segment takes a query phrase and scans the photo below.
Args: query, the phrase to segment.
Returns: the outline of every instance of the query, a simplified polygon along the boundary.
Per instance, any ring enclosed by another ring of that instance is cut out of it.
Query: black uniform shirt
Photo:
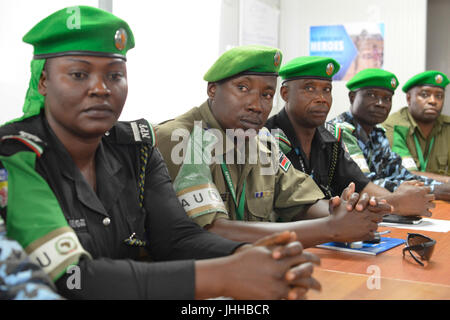
[[[356,163],[350,157],[347,152],[343,149],[342,145],[324,126],[320,126],[316,129],[311,146],[310,160],[307,158],[297,137],[294,129],[289,119],[284,107],[279,113],[269,118],[265,126],[270,130],[275,129],[281,129],[289,140],[292,149],[286,154],[296,169],[311,175],[314,180],[322,190],[328,199],[331,196],[340,196],[342,192],[351,182],[355,183],[356,192],[360,192],[366,186],[369,181],[361,171]],[[329,180],[330,168],[334,165],[334,173],[330,182]],[[337,151],[335,164],[333,164],[333,148]],[[335,143],[338,146],[334,147]]]
[[[66,280],[71,274],[63,276],[56,283],[60,293],[69,298],[110,299],[193,299],[195,291],[195,269],[193,259],[209,258],[227,255],[233,252],[240,244],[220,237],[204,230],[187,217],[176,196],[165,164],[158,150],[148,143],[149,150],[146,168],[144,200],[143,209],[139,205],[138,178],[140,163],[140,149],[144,142],[136,140],[130,122],[119,122],[103,137],[96,153],[96,193],[86,181],[65,148],[48,125],[45,116],[41,115],[0,128],[0,136],[15,134],[21,131],[37,136],[45,143],[43,155],[36,161],[36,170],[47,182],[54,193],[69,224],[75,231],[84,249],[90,253],[94,260],[83,259],[79,262],[81,278],[81,289],[68,290]],[[123,242],[134,233],[137,239],[146,241],[149,254],[153,261],[170,261],[168,262],[141,262],[133,261],[139,257],[139,248],[130,246]],[[16,142],[2,143],[0,151],[2,155],[9,155],[27,148]],[[134,124],[148,126],[146,120],[139,120]]]

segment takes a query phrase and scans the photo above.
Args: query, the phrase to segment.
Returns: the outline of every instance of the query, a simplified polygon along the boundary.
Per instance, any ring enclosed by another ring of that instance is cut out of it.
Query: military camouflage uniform
[[[30,262],[26,254],[20,245],[15,241],[7,238],[4,223],[0,216],[0,300],[11,299],[30,300],[45,300],[62,299],[59,295],[55,293],[56,289],[53,283],[40,267],[35,264]]]
[[[357,122],[348,110],[329,122],[342,129],[343,133],[343,141],[347,150],[350,154],[355,162],[359,165],[361,169],[372,182],[393,192],[403,181],[416,180],[423,181],[425,185],[433,186],[441,183],[425,177],[412,174],[402,164],[402,158],[397,154],[391,150],[389,142],[381,125],[375,126],[369,136]]]
[[[238,199],[242,193],[244,181],[246,184],[244,220],[249,221],[291,221],[298,215],[304,212],[313,204],[324,196],[312,178],[294,168],[288,159],[278,148],[278,143],[270,134],[267,129],[263,129],[257,137],[259,151],[277,155],[273,174],[264,174],[264,166],[258,157],[258,163],[250,164],[248,152],[245,156],[245,164],[227,164],[235,190]],[[185,175],[183,179],[176,177],[182,172],[181,165],[174,162],[172,158],[172,153],[178,150],[180,142],[171,140],[172,134],[177,129],[183,128],[188,132],[194,132],[194,121],[201,122],[203,132],[213,129],[222,132],[224,144],[228,138],[212,113],[207,102],[198,107],[194,108],[174,120],[169,121],[156,127],[156,136],[157,146],[164,158],[174,183],[177,194],[188,215],[201,226],[205,226],[220,218],[237,219],[236,206],[227,183],[220,163],[215,162],[209,165],[198,164],[193,166],[190,174]],[[209,202],[205,200],[202,206],[191,209],[193,202],[181,196],[184,191],[177,188],[180,184],[184,185],[183,189],[193,195],[192,200],[197,200],[200,204],[201,196],[218,192],[219,201]],[[233,141],[229,144],[224,145],[222,156],[230,152],[236,156],[236,152]],[[273,139],[272,143],[266,143],[262,146],[262,141]],[[206,173],[201,177],[202,168],[206,167]],[[270,150],[263,146],[272,147],[277,149]]]

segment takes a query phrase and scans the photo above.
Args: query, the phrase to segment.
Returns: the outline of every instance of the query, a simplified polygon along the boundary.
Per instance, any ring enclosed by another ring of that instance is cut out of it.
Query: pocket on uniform
[[[439,173],[447,174],[448,170],[448,157],[447,155],[443,155],[441,156],[437,156],[438,163],[439,169],[438,167]]]
[[[268,190],[266,191],[254,192],[247,197],[247,207],[249,211],[249,221],[273,221],[274,217],[273,205],[274,199],[274,190]]]

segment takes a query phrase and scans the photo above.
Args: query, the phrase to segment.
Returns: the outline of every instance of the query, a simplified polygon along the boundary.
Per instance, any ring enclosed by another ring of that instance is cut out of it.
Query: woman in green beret
[[[80,6],[63,9],[42,20],[24,37],[24,41],[33,45],[32,75],[22,117],[0,128],[0,163],[2,192],[0,213],[5,218],[8,236],[19,242],[30,256],[54,281],[59,293],[68,298],[95,299],[188,299],[227,296],[239,299],[301,299],[309,288],[320,288],[319,283],[311,277],[312,269],[318,258],[302,251],[302,247],[289,232],[268,237],[252,245],[227,240],[203,230],[187,217],[175,194],[164,162],[154,143],[153,129],[147,121],[118,122],[127,96],[126,52],[134,46],[133,36],[126,22],[107,12],[96,8]],[[139,260],[145,250],[152,262]]]

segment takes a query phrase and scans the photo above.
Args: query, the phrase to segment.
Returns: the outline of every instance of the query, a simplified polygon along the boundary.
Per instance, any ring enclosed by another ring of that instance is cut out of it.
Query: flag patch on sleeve
[[[291,164],[290,160],[288,159],[284,153],[280,152],[279,164],[282,170],[286,172],[287,172]]]

